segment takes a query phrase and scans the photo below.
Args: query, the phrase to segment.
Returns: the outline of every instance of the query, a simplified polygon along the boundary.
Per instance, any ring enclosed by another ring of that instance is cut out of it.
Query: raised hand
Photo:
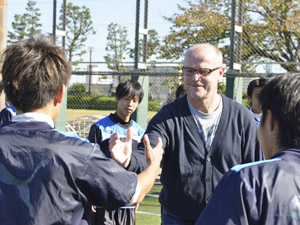
[[[133,131],[131,127],[130,127],[127,132],[125,141],[122,141],[120,138],[118,133],[113,133],[109,141],[109,149],[111,153],[112,158],[124,168],[127,168],[130,162],[132,149],[132,137],[131,139],[132,133]]]
[[[151,163],[155,163],[159,164],[161,163],[163,151],[162,146],[162,141],[160,137],[158,137],[158,141],[156,146],[153,148],[151,147],[148,135],[146,134],[145,134],[143,139],[145,148],[145,158],[148,166],[150,166]]]

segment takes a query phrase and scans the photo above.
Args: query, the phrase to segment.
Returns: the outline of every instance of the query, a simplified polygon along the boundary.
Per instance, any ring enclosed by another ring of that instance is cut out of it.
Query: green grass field
[[[136,225],[160,225],[161,223],[160,210],[161,210],[159,201],[158,200],[158,196],[162,187],[161,184],[155,184],[152,189],[142,202],[140,204],[138,209],[136,213]]]

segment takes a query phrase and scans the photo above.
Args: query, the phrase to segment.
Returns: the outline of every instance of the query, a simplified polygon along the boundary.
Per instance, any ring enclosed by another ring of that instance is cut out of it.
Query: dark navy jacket
[[[71,137],[59,131],[53,129],[45,122],[12,122],[0,127],[0,224],[82,224],[87,224],[85,212],[90,212],[90,205],[100,205],[108,209],[116,209],[128,203],[136,191],[137,177],[135,173],[126,171],[114,161],[105,157],[97,144],[94,145],[77,137]]]
[[[293,225],[300,224],[300,150],[296,149],[288,149],[278,153],[269,160],[235,166],[224,177],[217,187],[212,198],[198,220],[196,225],[255,225],[259,224],[264,225]]]
[[[163,142],[164,154],[162,166],[161,182],[163,186],[159,199],[160,202],[167,211],[175,216],[193,223],[195,223],[211,196],[216,186],[226,172],[232,167],[238,164],[243,163],[257,161],[263,159],[263,155],[256,137],[257,128],[252,116],[246,107],[222,95],[223,104],[223,108],[219,124],[209,152],[205,148],[204,144],[201,139],[197,126],[188,106],[186,95],[166,105],[153,117],[149,123],[145,133],[149,136],[150,142],[152,146],[157,145],[157,138],[160,136]],[[143,151],[145,146],[141,143],[139,150]]]

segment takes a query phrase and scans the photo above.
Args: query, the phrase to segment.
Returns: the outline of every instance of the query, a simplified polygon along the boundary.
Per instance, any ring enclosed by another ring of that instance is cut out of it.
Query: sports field
[[[136,213],[136,225],[159,225],[161,224],[160,211],[160,204],[158,200],[158,196],[162,187],[160,183],[156,183],[153,187],[152,189],[145,198],[140,204]]]

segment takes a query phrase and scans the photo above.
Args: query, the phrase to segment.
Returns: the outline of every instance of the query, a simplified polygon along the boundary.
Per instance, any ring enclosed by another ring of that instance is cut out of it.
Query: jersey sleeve
[[[117,164],[114,160],[106,158],[100,150],[99,145],[96,144],[86,163],[85,168],[80,177],[76,182],[80,190],[81,190],[82,196],[86,200],[87,204],[98,205],[103,207],[108,210],[116,209],[129,203],[131,199],[135,193],[137,184],[137,176],[135,173],[127,171]]]

